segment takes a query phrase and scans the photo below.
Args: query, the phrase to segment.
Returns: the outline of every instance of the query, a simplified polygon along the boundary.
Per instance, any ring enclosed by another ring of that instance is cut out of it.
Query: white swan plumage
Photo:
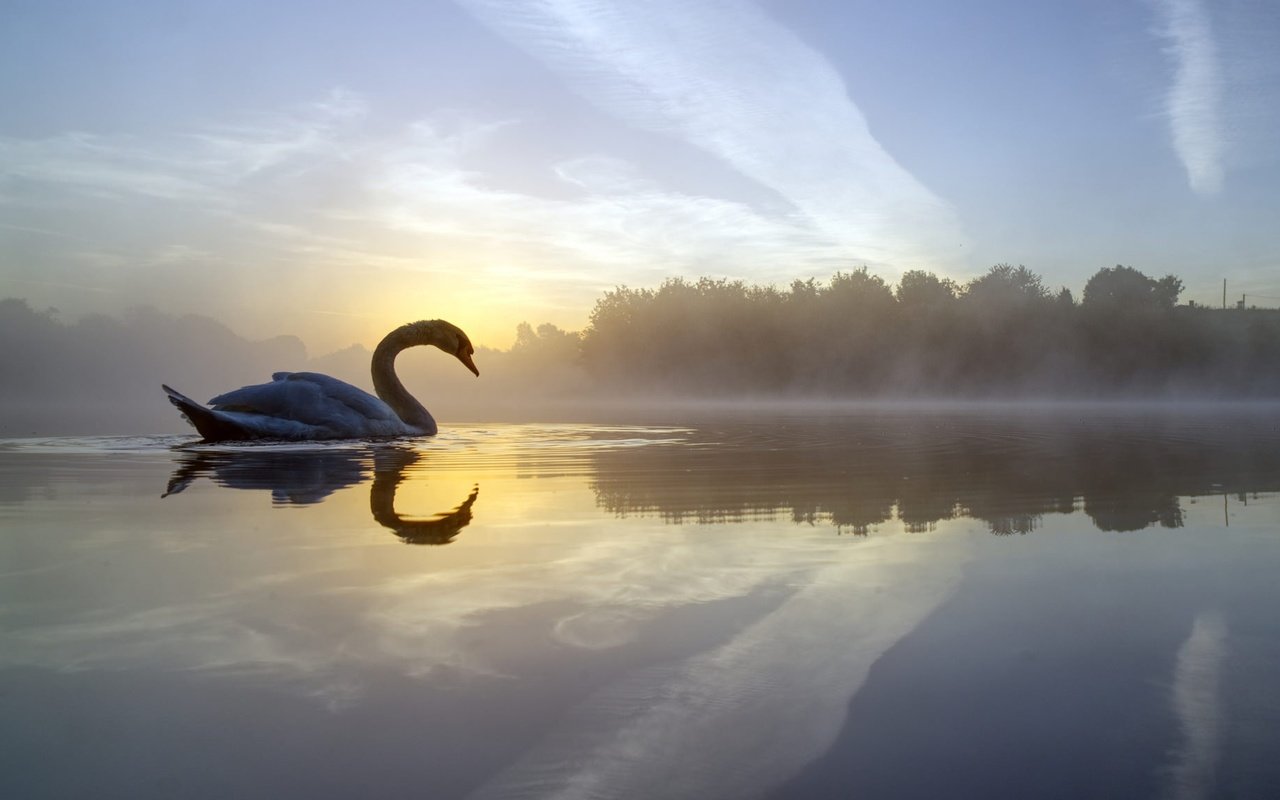
[[[276,372],[269,383],[246,386],[214,397],[205,406],[162,384],[169,400],[207,441],[259,439],[313,440],[435,435],[438,429],[434,418],[404,387],[394,371],[394,361],[399,352],[413,346],[432,345],[459,359],[475,376],[480,374],[472,359],[474,349],[465,332],[445,320],[426,320],[406,324],[390,332],[375,349],[370,367],[377,397],[351,384],[323,374],[308,372]]]

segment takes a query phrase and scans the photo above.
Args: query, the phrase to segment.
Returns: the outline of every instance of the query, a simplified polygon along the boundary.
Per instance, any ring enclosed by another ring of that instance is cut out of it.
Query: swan
[[[246,386],[214,397],[205,407],[162,383],[169,400],[208,442],[253,439],[313,440],[430,435],[437,434],[437,424],[429,412],[406,390],[394,371],[394,360],[402,350],[418,345],[432,345],[458,358],[476,377],[480,374],[472,359],[474,349],[465,332],[445,320],[423,320],[402,325],[383,338],[372,355],[371,372],[377,397],[336,378],[313,372],[276,372],[269,383]]]

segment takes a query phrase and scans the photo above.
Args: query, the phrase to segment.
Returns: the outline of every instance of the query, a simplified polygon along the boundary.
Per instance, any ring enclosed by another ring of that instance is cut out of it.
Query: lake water
[[[466,798],[1275,798],[1280,788],[1280,413],[1274,410],[1185,413],[1059,408],[1032,413],[876,412],[664,420],[662,426],[540,425],[447,426],[438,438],[408,442],[245,447],[190,446],[191,437],[5,440],[0,454],[0,798],[181,798],[385,797]]]

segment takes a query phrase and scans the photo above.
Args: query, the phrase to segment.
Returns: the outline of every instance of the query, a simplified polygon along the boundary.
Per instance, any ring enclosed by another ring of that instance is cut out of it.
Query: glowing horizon
[[[445,317],[468,329],[476,343],[505,350],[521,321],[580,330],[601,293],[618,285],[652,287],[671,277],[715,277],[778,285],[865,266],[892,283],[907,269],[923,269],[964,282],[998,262],[1021,263],[1076,294],[1093,271],[1119,263],[1184,278],[1184,299],[1216,305],[1226,277],[1231,295],[1280,296],[1274,268],[1280,257],[1269,223],[1280,211],[1280,165],[1269,138],[1279,118],[1275,14],[1225,14],[1199,0],[1165,0],[1150,7],[1082,10],[1073,4],[1025,6],[1002,0],[962,9],[940,2],[872,13],[837,3],[632,4],[573,0],[534,6],[497,0],[462,0],[458,3],[323,10],[297,4],[175,9],[160,3],[117,12],[84,2],[74,15],[21,7],[0,37],[0,91],[11,112],[0,125],[0,293],[76,316],[149,304],[172,314],[205,313],[251,339],[297,334],[315,355],[376,340],[409,318]]]

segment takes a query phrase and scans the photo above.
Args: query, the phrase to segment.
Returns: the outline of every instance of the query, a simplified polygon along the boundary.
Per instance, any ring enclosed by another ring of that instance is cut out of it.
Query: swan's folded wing
[[[324,374],[308,372],[283,373],[289,383],[301,382],[313,384],[321,389],[325,396],[350,408],[358,414],[370,420],[400,422],[398,415],[381,399],[353,385]]]
[[[352,385],[326,375],[302,372],[298,373],[275,373],[272,382],[243,387],[214,397],[208,404],[216,410],[257,414],[291,420],[313,425],[340,425],[363,421],[399,422],[398,416],[383,401]]]

